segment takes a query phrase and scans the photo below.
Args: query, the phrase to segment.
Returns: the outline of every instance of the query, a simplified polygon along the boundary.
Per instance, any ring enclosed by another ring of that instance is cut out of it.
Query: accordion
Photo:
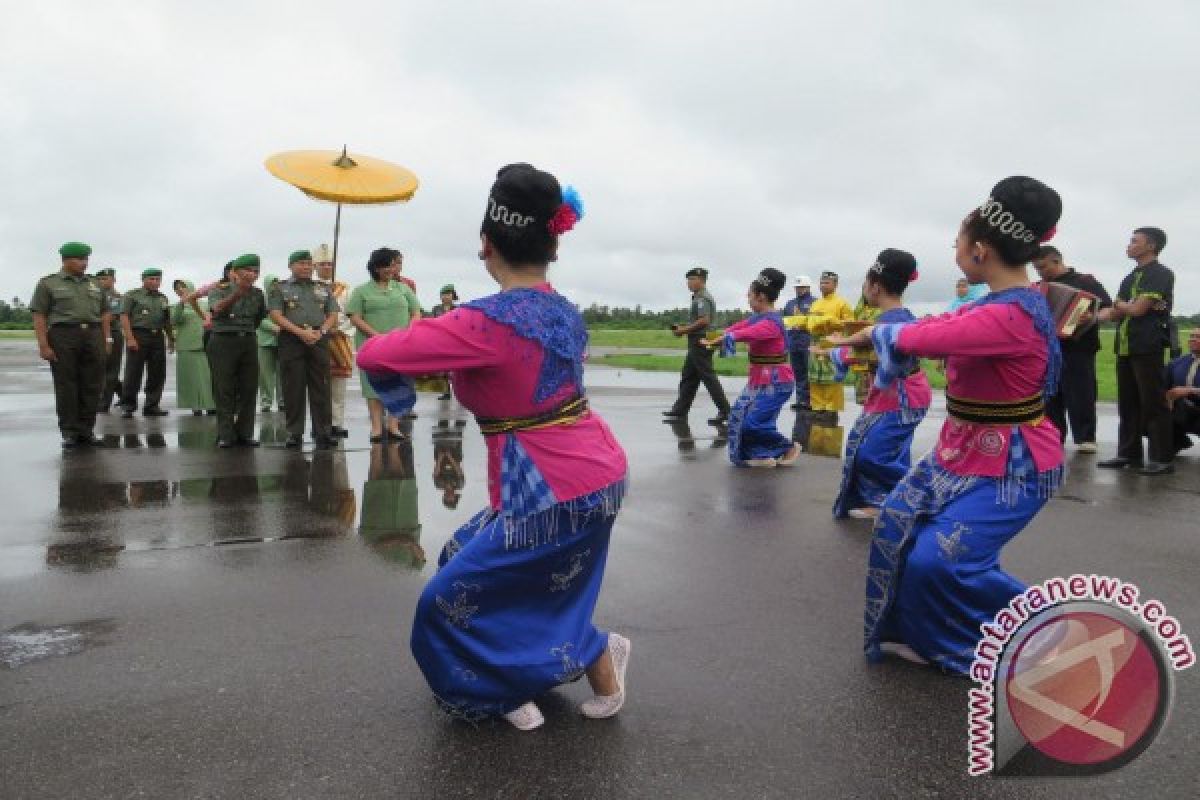
[[[1096,295],[1061,283],[1043,281],[1036,286],[1046,299],[1052,313],[1059,339],[1075,339],[1095,325],[1099,299]]]

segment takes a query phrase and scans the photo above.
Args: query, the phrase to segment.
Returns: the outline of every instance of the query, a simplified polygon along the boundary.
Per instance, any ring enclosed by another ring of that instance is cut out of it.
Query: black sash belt
[[[771,365],[788,363],[788,359],[786,354],[768,355],[759,355],[749,354],[749,363],[757,365]]]
[[[587,412],[588,406],[586,397],[576,396],[554,409],[534,417],[518,418],[493,418],[475,417],[483,435],[499,435],[524,430],[547,427],[562,424],[569,424],[579,419]]]
[[[964,421],[987,424],[1019,424],[1037,421],[1045,415],[1044,399],[1041,395],[1008,402],[969,400],[947,395],[947,410],[950,415]]]

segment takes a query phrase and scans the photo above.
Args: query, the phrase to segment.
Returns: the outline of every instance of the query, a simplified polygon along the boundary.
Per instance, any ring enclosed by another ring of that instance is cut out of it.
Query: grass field
[[[0,330],[0,339],[34,339],[34,332],[31,330]]]
[[[686,347],[686,340],[674,336],[668,331],[607,330],[591,332],[591,344],[599,346],[630,348],[671,348],[683,351]],[[615,354],[593,358],[594,363],[642,370],[678,372],[682,367],[684,357],[682,352],[678,355],[654,355],[633,352]],[[1099,400],[1107,402],[1116,402],[1115,356],[1113,350],[1113,331],[1104,329],[1101,333],[1101,350],[1097,357],[1097,377]],[[714,363],[718,374],[732,376],[745,376],[748,362],[743,353],[735,358],[715,358]],[[945,388],[945,376],[930,362],[926,362],[925,370],[933,388]],[[1187,332],[1181,331],[1181,340],[1186,342]]]

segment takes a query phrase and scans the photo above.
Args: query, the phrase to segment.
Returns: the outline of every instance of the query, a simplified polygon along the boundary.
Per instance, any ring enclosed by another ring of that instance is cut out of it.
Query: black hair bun
[[[917,271],[917,262],[913,255],[905,251],[893,248],[887,248],[880,252],[877,258],[877,262],[883,269],[884,274],[896,277],[906,283],[912,280],[914,275]]]
[[[1056,227],[1062,213],[1062,201],[1058,192],[1036,179],[1025,176],[1012,176],[999,181],[991,191],[990,198],[1000,204],[1004,212],[1009,212],[1016,223],[1020,223],[1038,239],[1044,236]]]
[[[778,269],[768,267],[763,269],[755,280],[756,283],[764,287],[777,292],[781,291],[786,284],[786,275]]]
[[[539,170],[528,163],[517,163],[503,166],[498,172],[490,193],[495,202],[504,206],[510,211],[534,217],[535,222],[545,225],[554,214],[562,202],[562,191],[558,181],[552,174]]]

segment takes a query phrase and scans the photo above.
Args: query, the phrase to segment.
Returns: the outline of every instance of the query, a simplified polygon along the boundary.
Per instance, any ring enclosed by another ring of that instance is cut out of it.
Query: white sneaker
[[[516,709],[503,715],[506,720],[519,730],[524,731],[531,731],[544,724],[544,717],[534,702],[530,701]]]
[[[598,695],[580,705],[580,712],[585,716],[592,719],[605,719],[613,716],[621,710],[625,701],[625,677],[631,650],[631,642],[624,637],[614,633],[609,634],[608,649],[613,663],[618,689],[617,694],[605,696]]]
[[[744,462],[746,466],[754,468],[773,468],[777,466],[777,461],[773,458],[757,458],[755,459],[748,459]]]
[[[929,665],[928,661],[917,653],[908,644],[901,642],[881,642],[880,647],[882,652],[899,657],[910,662],[921,665]]]
[[[1094,454],[1098,452],[1098,447],[1096,442],[1086,442],[1078,444],[1077,448],[1077,452],[1087,454]]]

